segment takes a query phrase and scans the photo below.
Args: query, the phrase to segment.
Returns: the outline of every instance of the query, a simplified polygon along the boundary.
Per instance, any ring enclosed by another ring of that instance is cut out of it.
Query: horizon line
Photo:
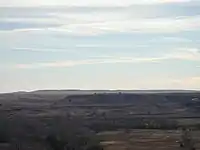
[[[26,93],[43,92],[51,92],[55,91],[59,92],[63,91],[64,93],[64,91],[68,92],[73,91],[89,91],[87,92],[97,91],[102,92],[100,91],[116,92],[122,91],[123,93],[123,91],[128,92],[132,92],[130,91],[134,92],[141,91],[146,92],[144,91],[155,92],[185,92],[183,91],[188,92],[200,92],[200,89],[80,89],[76,88],[72,89],[68,88],[70,89],[44,89],[28,90],[20,90],[8,92],[0,92],[0,94],[7,94],[22,93]]]

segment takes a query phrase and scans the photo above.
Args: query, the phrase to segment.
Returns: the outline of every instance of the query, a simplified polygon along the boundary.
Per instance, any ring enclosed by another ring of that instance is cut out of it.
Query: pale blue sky
[[[9,0],[0,2],[0,92],[7,92],[23,90],[52,89],[70,89],[74,88],[79,89],[200,89],[200,0],[123,0],[87,0],[83,1],[79,0],[27,0]]]

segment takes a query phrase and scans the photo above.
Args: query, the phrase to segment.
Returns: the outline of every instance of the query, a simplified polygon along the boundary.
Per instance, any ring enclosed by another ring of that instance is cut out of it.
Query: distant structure
[[[199,102],[200,102],[200,99],[198,98],[193,98],[192,101]]]

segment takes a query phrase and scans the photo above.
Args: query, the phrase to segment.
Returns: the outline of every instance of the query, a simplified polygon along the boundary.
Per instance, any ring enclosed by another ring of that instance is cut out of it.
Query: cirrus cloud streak
[[[25,69],[44,68],[54,68],[71,67],[80,65],[84,65],[103,64],[107,64],[126,63],[157,63],[168,60],[181,60],[196,61],[200,61],[200,53],[198,49],[192,48],[194,49],[180,49],[175,52],[169,53],[171,54],[166,54],[162,56],[152,57],[143,57],[137,58],[139,57],[121,56],[97,56],[97,59],[93,59],[77,60],[56,61],[48,62],[43,62],[27,64],[18,64],[13,67],[16,68]]]

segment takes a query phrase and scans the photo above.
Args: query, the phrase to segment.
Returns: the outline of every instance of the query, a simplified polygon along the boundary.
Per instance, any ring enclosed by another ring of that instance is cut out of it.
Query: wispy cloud
[[[86,52],[89,53],[89,54],[87,57],[95,58],[106,57],[104,56],[98,55],[100,53],[97,53],[97,55],[94,55],[90,54],[92,52],[87,50],[85,51],[86,50],[78,51],[77,48],[83,48],[83,49],[87,48],[91,48],[104,47],[100,45],[74,45],[74,46],[63,48],[34,48],[26,47],[28,48],[23,47],[19,48],[20,47],[16,48],[10,48],[14,51],[20,51],[33,52],[42,53],[40,52],[50,53],[48,52],[53,53],[68,53],[78,55],[84,55]]]
[[[11,48],[12,50],[21,51],[39,52],[64,52],[77,53],[81,53],[81,51],[75,51],[78,49],[82,49],[83,52],[89,52],[96,51],[95,48],[102,48],[97,50],[100,51],[105,49],[103,48],[109,48],[113,49],[120,48],[137,48],[141,47],[145,48],[149,46],[146,44],[117,44],[113,45],[109,44],[79,44],[75,43],[75,44],[68,45],[64,48],[49,48],[51,47],[43,48],[27,47],[19,47]]]
[[[163,42],[177,43],[187,43],[192,42],[192,40],[187,38],[182,37],[170,36],[165,36],[158,38],[150,39],[150,42],[156,43],[161,42],[165,41]]]
[[[198,30],[200,27],[200,16],[196,16],[194,17],[170,18],[143,19],[125,20],[121,20],[115,21],[109,20],[100,22],[96,22],[91,20],[91,22],[78,20],[81,22],[77,23],[70,23],[65,25],[61,25],[56,27],[51,27],[47,26],[43,28],[31,28],[13,29],[7,32],[30,32],[34,31],[47,32],[58,32],[62,34],[84,35],[95,35],[113,33],[130,33],[134,32],[141,33],[174,33],[178,32],[187,31]]]
[[[196,30],[200,28],[200,16],[195,17],[169,18],[139,19],[128,20],[130,19],[124,20],[120,20],[116,21],[108,20],[104,22],[97,22],[74,24],[65,25],[61,26],[58,28],[49,28],[50,31],[65,32],[70,34],[83,35],[94,35],[108,33],[125,32],[129,33],[133,32],[152,33],[172,33],[176,32],[187,31]]]
[[[33,63],[29,64],[19,64],[15,65],[15,68],[26,69],[42,68],[51,67],[57,67],[55,68],[64,67],[71,67],[81,65],[103,64],[107,64],[126,63],[158,63],[162,61],[169,60],[183,60],[196,61],[200,61],[200,54],[198,49],[180,49],[175,52],[161,56],[153,57],[139,57],[121,56],[98,56],[96,57],[100,57],[98,59],[94,59],[76,60],[56,61],[50,62]]]
[[[196,48],[181,48],[171,53],[167,54],[168,58],[175,59],[187,60],[196,61],[200,61],[200,50]]]
[[[187,77],[177,78],[179,79],[175,78],[172,80],[174,84],[178,87],[181,87],[183,89],[188,88],[193,89],[197,89],[199,88],[200,80],[200,76],[189,76],[191,77]]]
[[[114,81],[112,82],[117,84],[116,87],[122,87],[125,89],[133,89],[133,84],[134,86],[134,88],[139,89],[176,89],[191,89],[196,90],[194,89],[199,89],[200,80],[200,76],[192,76],[178,77],[180,78],[174,77],[168,77],[164,75],[160,76],[158,75],[154,75],[156,76],[147,77],[140,79],[131,81],[124,79],[118,81],[120,82],[116,82],[116,79],[109,79]]]
[[[14,0],[10,1],[1,1],[0,4],[2,6],[42,6],[57,5],[74,6],[114,6],[119,6],[136,5],[140,4],[145,5],[157,4],[164,3],[183,3],[193,1],[191,0],[139,0],[141,1],[135,0],[124,0],[123,2],[120,0],[108,0],[110,1],[104,0],[87,0],[83,1],[81,0],[66,0],[68,1],[63,0],[59,0],[55,1],[51,0],[31,0],[27,1],[21,0]]]
[[[40,63],[24,64],[19,64],[15,65],[16,68],[25,69],[43,68],[50,67],[57,67],[55,68],[64,67],[71,67],[80,65],[84,65],[101,64],[105,64],[122,63],[134,63],[151,62],[156,62],[162,59],[163,58],[133,58],[123,57],[119,58],[105,57],[106,58],[96,59],[78,60],[59,61],[49,62]]]
[[[32,17],[31,13],[29,19],[27,15],[25,18],[21,15],[17,17],[13,12],[11,15],[3,15],[1,21],[0,26],[0,30],[7,32],[38,32],[66,34],[79,35],[94,35],[114,33],[175,33],[184,31],[199,30],[200,26],[200,11],[197,10],[197,8],[194,9],[196,13],[191,16],[184,14],[183,8],[179,8],[179,13],[170,13],[170,7],[164,11],[163,11],[157,7],[131,6],[125,8],[117,7],[112,7],[112,11],[110,10],[104,11],[107,7],[99,7],[95,8],[85,7],[77,8],[79,7],[67,7],[58,11],[59,7],[56,9],[40,10],[39,14],[45,14],[49,17]],[[143,0],[144,3],[170,3],[185,2],[188,0],[152,0],[151,2],[148,0]],[[27,14],[26,13],[28,9],[22,9],[23,14]],[[31,11],[37,14],[37,9],[34,9]],[[17,13],[21,9],[13,11]],[[191,11],[191,8],[188,8],[188,11]],[[8,10],[12,12],[12,8]],[[172,9],[175,11],[176,7]],[[91,4],[94,1],[90,1]]]
[[[23,51],[38,52],[55,52],[53,53],[60,52],[64,52],[76,54],[80,54],[80,52],[75,51],[62,48],[54,48],[56,49],[50,48],[26,48],[22,47],[24,48],[12,48],[12,50],[19,51]]]

